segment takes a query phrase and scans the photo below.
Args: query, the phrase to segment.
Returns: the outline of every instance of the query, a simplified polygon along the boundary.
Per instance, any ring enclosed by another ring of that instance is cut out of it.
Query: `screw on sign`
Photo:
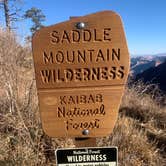
[[[76,25],[77,29],[84,29],[85,27],[85,23],[83,22],[78,22]]]
[[[33,37],[33,53],[35,69],[35,73],[39,100],[39,105],[42,123],[43,128],[47,135],[54,137],[96,137],[105,136],[111,133],[117,119],[118,111],[128,74],[129,70],[129,55],[126,41],[122,23],[119,15],[111,11],[104,11],[81,17],[74,17],[68,21],[47,27],[45,27],[35,33]]]

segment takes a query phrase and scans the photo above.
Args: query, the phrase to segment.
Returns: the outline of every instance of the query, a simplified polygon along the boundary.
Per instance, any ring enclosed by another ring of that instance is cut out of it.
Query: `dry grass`
[[[0,108],[0,166],[9,165],[22,165],[20,166],[29,165],[55,165],[55,161],[54,150],[58,147],[74,147],[73,139],[56,139],[50,138],[43,133],[39,116],[37,97],[32,66],[31,49],[22,47],[17,43],[15,35],[0,30]],[[118,120],[113,132],[110,136],[103,138],[97,138],[97,146],[110,146],[108,145],[118,146],[119,152],[119,166],[157,166],[155,165],[164,166],[166,150],[165,144],[166,140],[165,129],[165,122],[166,116],[165,107],[157,104],[152,98],[154,93],[147,95],[145,92],[146,86],[138,84],[126,89],[121,106]]]

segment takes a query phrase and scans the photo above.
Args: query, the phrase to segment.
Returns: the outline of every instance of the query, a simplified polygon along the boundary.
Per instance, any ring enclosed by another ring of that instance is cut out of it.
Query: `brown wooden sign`
[[[129,55],[122,23],[119,15],[111,11],[105,11],[81,17],[77,17],[73,18],[68,21],[51,26],[43,28],[35,33],[33,37],[33,53],[34,59],[36,80],[39,99],[39,104],[43,128],[48,135],[54,137],[95,137],[104,136],[110,134],[116,121],[121,98],[123,93],[129,70]]]

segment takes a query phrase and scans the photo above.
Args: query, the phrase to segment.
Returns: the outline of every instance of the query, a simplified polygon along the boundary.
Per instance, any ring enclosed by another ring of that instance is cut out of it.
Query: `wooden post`
[[[70,18],[70,20],[73,19],[78,18],[78,16],[70,16],[69,20]]]
[[[88,138],[75,138],[75,146],[78,147],[96,147],[96,138],[90,138],[86,137]]]

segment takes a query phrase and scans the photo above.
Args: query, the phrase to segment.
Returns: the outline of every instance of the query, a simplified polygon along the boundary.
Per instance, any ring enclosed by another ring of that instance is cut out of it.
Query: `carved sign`
[[[116,121],[121,98],[123,93],[129,70],[129,55],[122,23],[120,17],[115,13],[111,11],[105,11],[81,17],[77,17],[65,22],[43,28],[35,33],[33,37],[33,52],[37,87],[38,91],[40,112],[42,121],[43,128],[48,135],[54,137],[95,137],[108,135],[112,130]]]

